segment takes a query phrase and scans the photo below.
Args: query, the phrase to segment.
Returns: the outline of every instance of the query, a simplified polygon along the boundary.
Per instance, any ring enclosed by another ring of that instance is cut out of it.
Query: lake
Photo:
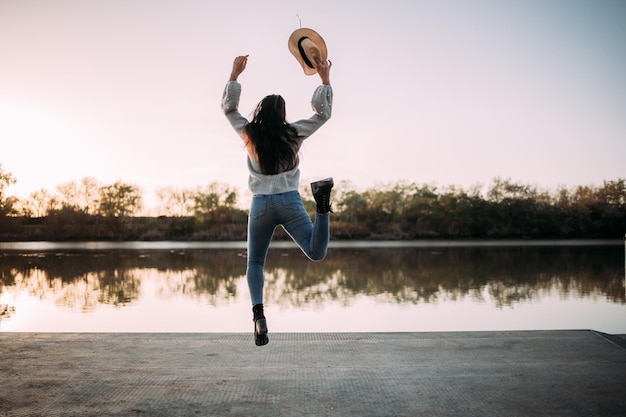
[[[623,241],[494,241],[332,242],[326,261],[316,263],[308,261],[292,243],[275,241],[271,246],[266,267],[265,303],[270,332],[396,332],[576,329],[590,329],[613,334],[626,334],[625,250]],[[69,243],[24,242],[20,243],[0,243],[0,332],[252,332],[251,308],[245,276],[246,254],[244,242],[89,242]]]

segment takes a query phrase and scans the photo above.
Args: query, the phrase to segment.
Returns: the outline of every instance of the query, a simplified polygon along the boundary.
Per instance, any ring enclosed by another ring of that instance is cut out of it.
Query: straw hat
[[[294,31],[289,37],[288,46],[290,51],[298,61],[303,68],[306,75],[312,75],[317,73],[316,64],[317,59],[324,61],[327,59],[327,51],[325,42],[319,34],[313,30],[308,28],[301,28]]]

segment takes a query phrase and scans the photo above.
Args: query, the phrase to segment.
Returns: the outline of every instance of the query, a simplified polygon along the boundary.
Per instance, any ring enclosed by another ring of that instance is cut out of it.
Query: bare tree
[[[43,217],[47,215],[51,210],[56,210],[59,206],[59,202],[57,198],[51,194],[48,190],[41,188],[41,189],[30,194],[29,200],[25,206],[26,211],[30,212],[35,217]]]
[[[157,196],[159,200],[164,214],[168,216],[188,216],[193,214],[195,201],[194,199],[196,192],[191,189],[180,189],[169,187],[164,187],[157,190]]]
[[[65,183],[61,184],[56,187],[57,191],[60,195],[60,203],[63,208],[70,208],[75,210],[79,210],[78,197],[78,185],[77,181],[72,181]]]
[[[57,190],[60,195],[60,200],[62,207],[66,207],[89,214],[92,214],[96,212],[99,206],[99,186],[97,181],[91,177],[85,177],[78,181],[73,181],[58,185]]]
[[[17,182],[13,175],[9,172],[5,172],[0,163],[0,216],[5,216],[13,212],[13,206],[16,201],[15,197],[9,197],[5,196],[5,188]]]
[[[83,207],[83,211],[88,214],[92,214],[96,213],[99,207],[99,202],[100,188],[99,184],[95,178],[91,177],[85,177],[80,180],[80,203]]]

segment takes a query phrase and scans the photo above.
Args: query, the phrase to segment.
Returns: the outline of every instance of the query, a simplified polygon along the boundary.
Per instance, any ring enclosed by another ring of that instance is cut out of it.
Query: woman
[[[314,113],[310,118],[291,123],[286,122],[285,102],[280,95],[269,95],[258,104],[250,122],[238,112],[241,87],[237,78],[245,70],[248,56],[237,56],[233,63],[231,75],[223,93],[222,109],[235,130],[242,138],[247,151],[247,162],[249,173],[249,187],[253,195],[248,221],[247,278],[253,308],[254,336],[257,347],[269,343],[267,322],[263,310],[264,266],[269,245],[276,227],[280,224],[298,245],[310,260],[319,261],[326,257],[329,239],[330,193],[333,186],[333,179],[329,178],[310,184],[316,203],[316,215],[313,223],[305,210],[298,190],[300,173],[298,153],[303,141],[320,127],[330,118],[333,95],[329,75],[332,62],[317,60],[316,67],[322,83],[315,91],[312,100]]]

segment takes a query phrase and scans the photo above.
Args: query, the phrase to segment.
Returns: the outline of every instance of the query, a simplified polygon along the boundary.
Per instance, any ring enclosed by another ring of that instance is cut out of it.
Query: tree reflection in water
[[[625,304],[623,252],[620,246],[565,246],[561,247],[471,247],[332,249],[324,262],[315,263],[307,261],[298,249],[270,249],[266,267],[266,303],[298,307],[335,302],[348,305],[358,296],[368,296],[387,303],[414,304],[467,299],[480,303],[487,296],[500,308],[553,295],[556,291],[563,298],[602,298],[612,303]],[[0,292],[25,292],[41,300],[52,300],[60,306],[91,312],[99,304],[122,306],[132,303],[140,297],[143,280],[151,279],[158,283],[158,292],[161,297],[181,296],[206,300],[211,305],[216,306],[247,294],[237,294],[245,277],[245,251],[220,249],[159,251],[136,250],[35,252],[31,253],[7,252],[0,254]],[[0,320],[11,315],[11,306],[1,306]]]
[[[468,296],[480,298],[485,288],[500,308],[521,301],[529,301],[547,292],[557,290],[562,297],[604,297],[611,302],[625,303],[622,257],[621,247],[542,247],[496,248],[492,247],[454,248],[334,249],[323,263],[304,263],[297,252],[285,252],[269,258],[266,291],[274,301],[299,305],[330,300],[348,303],[355,295],[382,296],[388,301],[400,303],[431,303],[440,299],[457,300]]]

